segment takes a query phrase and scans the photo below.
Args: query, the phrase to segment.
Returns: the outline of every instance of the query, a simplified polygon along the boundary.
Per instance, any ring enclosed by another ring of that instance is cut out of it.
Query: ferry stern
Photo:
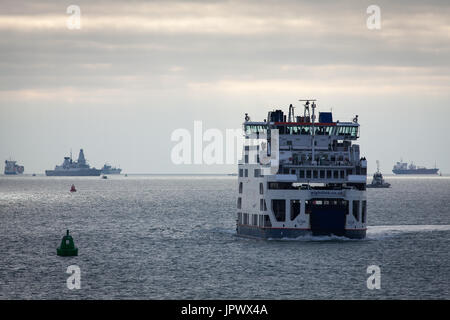
[[[330,235],[355,239],[366,238],[367,210],[366,190],[367,172],[367,160],[360,156],[359,144],[351,144],[359,138],[359,125],[357,116],[350,122],[333,122],[331,112],[320,112],[318,122],[315,115],[315,100],[302,100],[304,104],[304,114],[295,118],[294,107],[290,104],[288,117],[280,110],[270,111],[266,120],[259,122],[251,121],[247,113],[243,124],[245,136],[243,154],[243,158],[238,165],[238,180],[236,229],[239,236],[269,239],[296,238],[304,236],[326,236]]]

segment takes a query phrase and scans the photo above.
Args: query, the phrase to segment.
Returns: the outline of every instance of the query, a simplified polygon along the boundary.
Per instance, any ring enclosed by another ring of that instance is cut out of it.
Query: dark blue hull
[[[120,174],[122,170],[120,169],[110,169],[108,170],[102,170],[101,173],[104,174]]]
[[[246,225],[237,225],[237,235],[247,237],[266,239],[276,239],[291,238],[293,239],[304,236],[313,236],[334,235],[341,236],[352,239],[362,239],[366,237],[366,229],[354,229],[332,230],[317,230],[313,231],[310,229],[277,228],[271,228],[254,226]]]
[[[391,171],[395,174],[409,174],[413,175],[420,174],[438,174],[436,173],[440,170],[436,168],[433,169],[416,169],[412,170],[408,169],[404,170],[398,169],[394,169]]]
[[[45,172],[46,176],[100,176],[101,172],[101,170],[97,169],[82,169],[78,170],[46,170]]]

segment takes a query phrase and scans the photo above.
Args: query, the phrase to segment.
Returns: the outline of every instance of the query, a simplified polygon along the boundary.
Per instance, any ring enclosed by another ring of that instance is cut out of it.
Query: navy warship
[[[100,176],[101,172],[101,169],[91,168],[88,164],[84,155],[83,149],[80,150],[77,162],[72,160],[72,155],[69,157],[64,157],[64,161],[61,166],[56,165],[54,170],[46,170],[45,173],[48,176]]]

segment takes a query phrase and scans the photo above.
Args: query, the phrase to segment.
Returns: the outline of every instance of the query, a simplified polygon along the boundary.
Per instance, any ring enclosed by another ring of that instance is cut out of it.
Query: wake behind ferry
[[[303,116],[294,116],[294,107],[290,104],[288,117],[280,110],[270,111],[266,120],[258,122],[251,121],[247,113],[243,124],[245,134],[243,158],[238,165],[237,234],[241,236],[264,238],[295,238],[306,235],[334,235],[352,238],[364,238],[366,234],[367,208],[366,194],[367,162],[365,158],[361,158],[359,144],[351,144],[359,138],[358,115],[350,122],[333,121],[331,112],[320,112],[318,122],[315,115],[316,99],[304,100],[304,109]]]

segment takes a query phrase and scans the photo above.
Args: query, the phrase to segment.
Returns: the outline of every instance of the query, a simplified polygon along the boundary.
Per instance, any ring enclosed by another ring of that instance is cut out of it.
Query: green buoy
[[[57,255],[60,256],[77,256],[78,254],[78,248],[75,247],[74,242],[72,236],[69,235],[69,230],[67,230],[67,233],[62,239],[60,247],[57,248]]]

